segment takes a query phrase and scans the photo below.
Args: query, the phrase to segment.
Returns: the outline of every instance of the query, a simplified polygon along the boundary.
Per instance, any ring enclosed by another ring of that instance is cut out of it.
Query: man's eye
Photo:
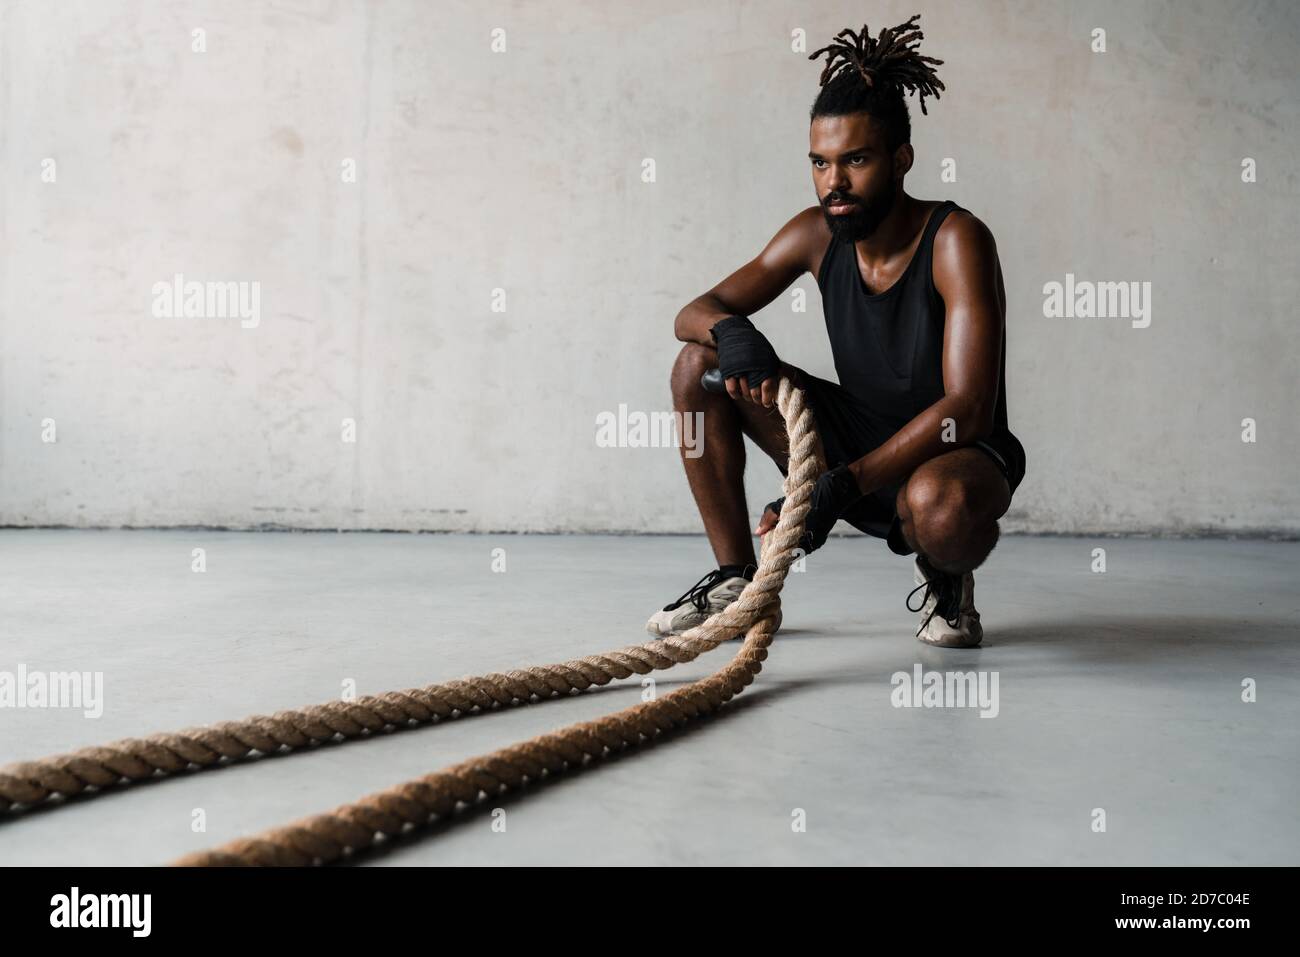
[[[856,156],[851,158],[849,162],[852,164],[855,163],[865,163],[865,157],[861,156]]]

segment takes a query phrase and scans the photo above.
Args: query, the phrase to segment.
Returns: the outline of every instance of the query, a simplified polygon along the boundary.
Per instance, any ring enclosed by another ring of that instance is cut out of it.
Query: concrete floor
[[[1300,543],[1008,537],[976,579],[987,638],[978,651],[937,650],[914,641],[915,616],[903,609],[911,567],[872,539],[835,538],[786,584],[784,629],[758,682],[716,717],[656,745],[503,800],[506,830],[494,832],[491,814],[477,812],[366,860],[375,864],[1212,864],[1300,864],[1300,647],[1296,644]],[[362,694],[572,657],[639,641],[645,617],[689,587],[712,563],[703,538],[0,530],[0,669],[104,671],[106,709],[97,720],[72,711],[0,708],[0,764],[134,735],[329,700],[351,678]],[[128,788],[51,810],[0,820],[0,862],[7,864],[153,864],[330,807],[472,755],[641,700],[636,680],[566,699]],[[894,708],[890,678],[919,664],[926,670],[981,670],[999,675],[999,714],[986,720],[974,710]],[[734,644],[659,677],[661,691],[712,671]],[[206,548],[207,573],[189,570],[195,547]],[[1097,546],[1108,552],[1104,575],[1089,570]],[[507,572],[491,572],[494,548],[505,548]],[[1240,700],[1246,677],[1257,682],[1257,703]],[[195,808],[206,812],[207,833],[190,830]],[[1092,831],[1094,808],[1106,810],[1106,833]],[[806,812],[806,832],[791,829],[795,808]]]

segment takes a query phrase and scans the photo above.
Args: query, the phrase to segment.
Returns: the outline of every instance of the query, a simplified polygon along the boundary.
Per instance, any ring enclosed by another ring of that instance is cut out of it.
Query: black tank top
[[[932,278],[933,238],[947,215],[960,206],[947,200],[932,211],[914,256],[901,277],[884,292],[869,295],[862,279],[853,245],[833,238],[822,260],[817,279],[822,295],[825,321],[839,383],[864,416],[871,418],[882,441],[944,395],[942,355],[946,308]],[[1005,339],[1004,335],[998,395],[995,411],[995,430],[1007,429],[1005,390]]]

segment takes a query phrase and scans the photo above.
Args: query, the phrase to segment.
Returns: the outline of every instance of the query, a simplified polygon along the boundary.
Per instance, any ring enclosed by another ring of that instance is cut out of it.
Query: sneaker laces
[[[708,594],[713,588],[724,580],[734,577],[743,577],[745,576],[725,575],[721,567],[708,573],[676,600],[664,607],[663,611],[671,611],[690,601],[702,613],[706,611],[708,603]],[[752,565],[746,566],[746,570],[757,567]]]
[[[906,604],[909,612],[920,612],[932,596],[935,600],[934,607],[925,617],[917,631],[918,635],[926,628],[935,615],[939,614],[950,627],[959,628],[960,622],[963,576],[955,575],[937,570],[923,559],[918,559],[918,563],[926,580],[911,591],[907,597]],[[924,589],[920,605],[914,609],[911,604],[912,596]]]
[[[709,591],[722,580],[722,570],[718,568],[708,573],[678,599],[664,607],[663,611],[671,611],[690,601],[700,612],[704,611],[707,605]]]

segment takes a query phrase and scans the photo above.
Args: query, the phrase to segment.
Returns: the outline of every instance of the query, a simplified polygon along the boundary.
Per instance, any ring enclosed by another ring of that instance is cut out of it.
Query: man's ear
[[[894,171],[896,179],[901,180],[910,170],[914,162],[914,152],[910,142],[899,146],[895,152],[894,157]]]

